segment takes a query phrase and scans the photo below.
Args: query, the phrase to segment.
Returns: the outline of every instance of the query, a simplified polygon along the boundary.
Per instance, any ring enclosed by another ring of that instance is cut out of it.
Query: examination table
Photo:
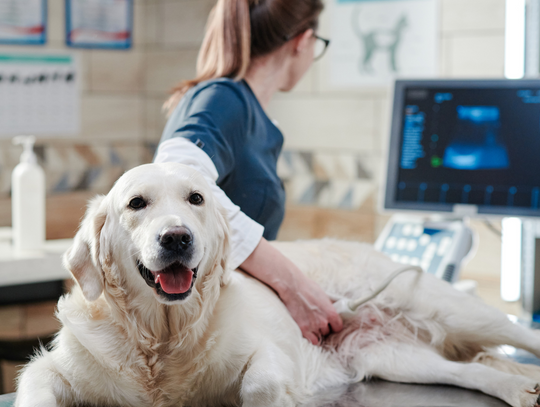
[[[509,407],[504,402],[482,393],[449,386],[431,385],[411,385],[374,380],[366,383],[361,383],[342,389],[334,389],[317,400],[313,400],[304,407]],[[0,395],[0,407],[13,407],[16,393]]]
[[[479,392],[451,386],[439,385],[423,385],[395,383],[379,380],[371,380],[346,387],[331,389],[309,401],[304,407],[509,407],[505,402]],[[525,351],[515,350],[514,354],[508,355],[513,359],[522,363],[532,363],[540,366],[540,360]],[[0,407],[13,407],[15,393],[0,396]],[[514,352],[513,348],[508,347],[507,351]]]

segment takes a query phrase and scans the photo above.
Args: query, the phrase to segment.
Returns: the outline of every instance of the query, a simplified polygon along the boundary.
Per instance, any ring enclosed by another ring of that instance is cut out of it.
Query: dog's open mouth
[[[167,267],[159,271],[152,271],[147,268],[139,261],[137,261],[137,266],[141,275],[149,286],[156,289],[157,293],[166,297],[170,300],[178,300],[186,298],[191,291],[194,281],[197,276],[197,272],[198,268],[191,269],[178,262],[173,263]]]

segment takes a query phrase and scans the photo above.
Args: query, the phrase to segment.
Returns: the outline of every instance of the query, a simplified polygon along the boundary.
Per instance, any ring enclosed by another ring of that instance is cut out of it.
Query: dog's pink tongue
[[[155,274],[155,284],[160,283],[162,290],[169,294],[181,294],[187,292],[191,286],[193,276],[193,272],[191,269],[178,265],[169,267],[166,269]]]

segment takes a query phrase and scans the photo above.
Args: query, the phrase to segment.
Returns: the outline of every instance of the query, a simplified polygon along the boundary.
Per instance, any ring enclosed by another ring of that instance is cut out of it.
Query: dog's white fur
[[[204,179],[193,170],[178,163],[140,166],[123,175],[107,196],[93,199],[71,249],[65,254],[65,263],[79,284],[58,303],[58,316],[63,325],[51,351],[43,349],[25,368],[19,380],[16,407],[85,405],[116,406],[208,406],[231,405],[284,407],[298,405],[318,391],[375,376],[393,381],[416,383],[445,383],[478,390],[502,399],[514,407],[531,407],[537,404],[540,369],[500,359],[485,350],[504,343],[540,354],[540,334],[509,322],[505,315],[430,275],[411,272],[400,275],[381,295],[363,307],[355,320],[346,323],[343,333],[331,335],[322,346],[314,346],[301,336],[301,332],[276,294],[257,280],[226,267],[228,247],[227,224]],[[355,298],[364,297],[398,266],[365,244],[323,240],[297,243],[276,243],[276,247],[333,296]],[[185,300],[169,302],[146,284],[137,267],[137,259],[150,269],[164,267],[156,237],[172,226],[184,226],[193,232],[194,253],[188,267],[200,267],[191,294]],[[149,203],[144,209],[134,210],[127,205],[134,196],[142,196]],[[195,190],[206,199],[202,205],[191,205],[189,197]]]

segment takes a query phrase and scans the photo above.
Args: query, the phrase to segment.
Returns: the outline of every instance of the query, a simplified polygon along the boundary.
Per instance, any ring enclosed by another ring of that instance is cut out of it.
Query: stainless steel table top
[[[509,407],[506,403],[482,393],[450,386],[430,385],[416,385],[387,382],[377,381],[364,382],[348,387],[333,389],[307,403],[302,407]],[[0,396],[0,407],[12,407],[15,399],[15,393]]]
[[[406,384],[389,382],[378,380],[366,381],[348,387],[333,389],[316,397],[302,407],[434,407],[509,407],[505,402],[479,392],[451,386],[435,385]]]
[[[470,390],[452,386],[440,385],[408,384],[389,382],[381,380],[372,380],[345,387],[330,389],[308,401],[303,407],[509,407],[505,402],[477,391]],[[534,364],[540,366],[540,360],[528,352],[506,346],[504,350],[509,358],[521,363]]]

